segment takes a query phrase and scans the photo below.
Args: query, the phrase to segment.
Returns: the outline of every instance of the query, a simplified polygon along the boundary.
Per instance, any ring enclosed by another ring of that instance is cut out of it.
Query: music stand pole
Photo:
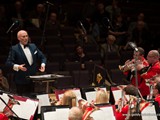
[[[6,108],[10,108],[8,109],[19,119],[17,120],[21,120],[20,119],[16,113],[12,110],[4,100],[0,97],[1,101],[8,107]]]

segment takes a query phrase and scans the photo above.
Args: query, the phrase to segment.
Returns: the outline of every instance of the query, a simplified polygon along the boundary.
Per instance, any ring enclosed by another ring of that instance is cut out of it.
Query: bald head
[[[160,57],[158,50],[153,50],[149,51],[149,52],[147,56],[147,59],[150,64],[154,64],[155,62],[159,61],[159,55]]]
[[[159,58],[159,52],[156,50],[152,50],[148,53],[151,55],[157,58]]]
[[[27,44],[29,39],[27,31],[23,30],[20,30],[17,34],[17,38],[20,42],[21,44],[26,45]]]

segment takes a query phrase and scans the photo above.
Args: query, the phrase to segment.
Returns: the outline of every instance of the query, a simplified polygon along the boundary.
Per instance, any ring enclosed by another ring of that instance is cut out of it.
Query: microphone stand
[[[45,47],[44,48],[44,44],[46,41],[45,33],[46,29],[46,26],[48,18],[49,11],[50,5],[51,4],[47,4],[47,10],[44,24],[42,36],[41,45],[42,50],[44,51]]]

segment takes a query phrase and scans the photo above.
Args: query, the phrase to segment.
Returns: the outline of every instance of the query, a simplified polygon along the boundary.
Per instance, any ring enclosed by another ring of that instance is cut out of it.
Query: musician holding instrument
[[[128,80],[132,82],[130,83],[135,86],[136,86],[136,82],[135,69],[135,63],[136,65],[136,66],[140,64],[145,68],[147,68],[149,65],[147,61],[144,57],[144,49],[140,47],[136,48],[138,49],[138,51],[134,51],[133,55],[133,59],[132,60],[128,60],[124,63],[126,64],[122,66],[119,66],[120,70],[123,71],[123,72],[127,77]],[[149,87],[147,86],[145,81],[144,78],[143,79],[139,73],[138,71],[137,76],[138,88],[144,99],[145,98],[146,98],[149,93]],[[136,61],[137,63],[134,62]]]
[[[137,67],[138,72],[143,79],[145,79],[146,82],[149,83],[153,77],[154,77],[160,74],[160,60],[159,62],[160,55],[158,51],[159,50],[150,50],[147,56],[147,60],[150,66],[148,66],[150,67],[146,69],[142,64],[138,64]]]
[[[116,109],[116,120],[130,120],[134,117],[136,117],[136,120],[142,119],[141,118],[140,113],[141,115],[141,113],[150,103],[144,99],[142,97],[139,93],[137,88],[133,85],[127,85],[123,90],[125,94],[125,95],[129,95],[129,100],[124,102],[126,103],[122,106],[120,107],[122,107],[120,111],[120,109]],[[120,101],[119,99],[119,103],[122,102],[123,102],[122,99],[122,97]],[[137,93],[138,95],[141,98],[137,98],[137,97]],[[137,102],[138,100],[139,99],[139,102]]]

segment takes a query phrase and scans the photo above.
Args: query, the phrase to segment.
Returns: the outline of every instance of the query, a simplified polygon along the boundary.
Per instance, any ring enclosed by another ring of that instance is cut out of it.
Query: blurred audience
[[[109,34],[111,34],[115,36],[116,38],[116,42],[115,43],[119,46],[120,50],[122,48],[123,50],[123,48],[126,44],[127,43],[127,39],[128,33],[127,34],[128,27],[126,23],[125,19],[123,15],[120,14],[116,16],[113,18],[113,21],[110,29],[109,30]]]
[[[117,52],[119,55],[119,48],[117,44],[115,43],[116,41],[116,37],[113,35],[108,35],[106,38],[106,42],[102,44],[101,43],[100,49],[102,61],[104,61],[106,57],[106,54],[112,52]]]
[[[85,69],[85,62],[88,61],[92,61],[91,57],[90,59],[89,57],[86,52],[85,52],[83,47],[81,45],[77,45],[75,48],[75,53],[71,59],[73,60],[71,61],[80,62],[81,64],[81,69]]]
[[[60,36],[61,35],[60,30],[60,24],[57,17],[57,13],[53,12],[51,12],[49,16],[49,18],[46,24],[46,31],[47,35],[53,36],[51,35]]]
[[[31,11],[28,16],[30,21],[35,27],[39,28],[43,28],[43,26],[45,18],[45,8],[44,4],[38,3],[36,6],[35,10]]]
[[[151,43],[151,33],[147,23],[145,22],[144,18],[145,16],[143,12],[140,12],[137,17],[137,20],[130,23],[128,29],[129,36],[128,37],[128,41],[132,41],[136,43],[137,46],[141,46],[142,47],[148,52],[148,50],[151,46],[150,47]]]
[[[109,17],[112,22],[114,18],[114,17],[121,14],[121,8],[119,7],[119,3],[118,2],[120,1],[116,0],[112,0],[112,1],[111,5],[107,5],[105,8],[105,9],[110,15],[110,17]]]
[[[16,0],[18,1],[15,1],[13,8],[13,9],[10,14],[11,14],[11,18],[13,22],[14,21],[18,20],[19,22],[20,27],[23,28],[25,24],[26,20],[27,15],[26,17],[26,15],[25,6],[24,6],[22,1],[20,0]]]
[[[84,4],[84,5],[82,9],[82,17],[83,19],[88,18],[92,18],[94,16],[96,9],[96,0],[90,0],[88,1]]]
[[[100,38],[98,42],[100,44],[105,42],[105,38],[107,37],[108,33],[108,28],[109,26],[108,19],[110,19],[109,16],[110,18],[110,14],[106,11],[105,10],[105,4],[102,2],[98,2],[97,5],[97,9],[94,16],[94,21],[98,24],[100,33]]]

